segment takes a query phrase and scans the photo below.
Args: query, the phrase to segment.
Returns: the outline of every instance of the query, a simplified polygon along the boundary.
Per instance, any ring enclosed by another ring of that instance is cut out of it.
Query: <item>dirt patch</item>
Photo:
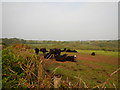
[[[118,63],[118,58],[116,57],[103,56],[95,55],[97,56],[85,55],[77,55],[77,60],[84,60],[88,61],[99,62],[104,63],[113,64],[117,65]]]
[[[98,55],[94,56],[81,54],[79,55],[77,55],[76,61],[78,60],[82,60],[95,62],[106,63],[114,65],[118,65],[118,58],[116,57],[102,56]],[[49,65],[51,65],[56,63],[60,64],[58,63],[71,63],[69,61],[61,62],[57,61],[54,59],[44,59],[44,58],[42,55],[41,58],[44,62],[45,61],[46,66]],[[99,65],[95,65],[88,63],[84,63],[83,65],[87,66],[92,69],[97,68],[103,68]],[[76,63],[76,64],[77,64],[78,63]]]
[[[45,66],[55,65],[53,66],[57,65],[55,66],[60,66],[59,68],[63,68],[64,67],[59,65],[59,63],[70,63],[66,61],[67,62],[63,62],[55,61],[54,59],[50,60],[52,59],[48,60],[50,59],[45,59],[44,62],[45,62]]]

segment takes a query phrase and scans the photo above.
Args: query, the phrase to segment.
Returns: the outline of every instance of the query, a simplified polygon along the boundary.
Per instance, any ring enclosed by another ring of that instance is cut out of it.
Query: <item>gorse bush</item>
[[[11,48],[7,48],[3,50],[2,51],[2,72],[3,76],[2,79],[2,84],[3,88],[18,88],[17,83],[18,85],[19,80],[23,74],[23,72],[21,68],[19,67],[18,60],[20,59],[16,58],[16,57],[14,53],[12,52]]]
[[[51,84],[52,81],[50,80],[53,78],[50,78],[53,74],[50,76],[46,76],[47,73],[43,70],[42,63],[42,59],[41,61],[40,56],[38,56],[30,52],[29,53],[29,49],[24,48],[28,46],[24,45],[21,46],[23,47],[21,48],[14,48],[17,46],[15,45],[11,47],[8,47],[2,50],[2,68],[3,66],[2,71],[2,87],[3,89],[7,89],[12,88],[10,89],[25,88],[46,88],[44,87],[48,88],[53,87]],[[17,45],[20,47],[21,45]]]

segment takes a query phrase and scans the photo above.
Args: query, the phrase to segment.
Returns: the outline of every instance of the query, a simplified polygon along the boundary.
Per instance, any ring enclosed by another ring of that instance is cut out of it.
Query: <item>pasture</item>
[[[84,50],[80,49],[76,49],[79,53],[67,52],[63,52],[60,54],[76,55],[77,57],[74,62],[67,61],[63,62],[55,61],[55,59],[44,59],[43,55],[44,54],[40,52],[37,56],[35,53],[34,48],[38,46],[39,49],[45,47],[48,51],[52,46],[52,48],[56,48],[57,47],[62,49],[64,48],[61,48],[66,46],[64,45],[62,46],[58,44],[31,44],[13,44],[15,45],[10,45],[6,47],[2,50],[2,69],[3,77],[2,84],[3,88],[24,88],[22,89],[31,88],[52,88],[54,87],[53,83],[54,75],[60,75],[61,77],[61,82],[59,86],[59,88],[117,88],[119,87],[118,82],[118,73],[119,69],[118,60],[118,51],[113,51],[101,50],[89,50],[84,48]],[[97,53],[96,54],[95,56],[91,56],[92,51],[93,52]],[[69,45],[65,47],[69,47],[70,49]],[[76,47],[72,48],[73,49]]]
[[[92,56],[89,54],[93,51],[89,50],[78,50],[78,53],[65,53],[71,55],[77,54],[77,57],[76,62],[58,62],[54,60],[45,60],[47,68],[46,66],[46,68],[52,72],[55,68],[57,68],[55,72],[55,74],[59,74],[62,75],[62,79],[66,79],[67,78],[73,83],[77,82],[77,80],[82,79],[86,84],[89,88],[91,88],[97,85],[101,85],[100,84],[105,82],[108,77],[109,79],[110,74],[115,71],[118,67],[118,54],[117,52],[113,52],[107,51],[106,52],[102,51],[96,51],[96,56]],[[115,84],[117,88],[118,86],[118,74],[115,75],[110,79],[109,84],[105,87],[110,88],[114,88],[113,84]]]

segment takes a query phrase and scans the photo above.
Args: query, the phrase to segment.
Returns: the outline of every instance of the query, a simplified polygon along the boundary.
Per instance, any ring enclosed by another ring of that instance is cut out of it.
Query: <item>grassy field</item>
[[[76,50],[80,53],[85,54],[92,54],[90,53],[94,52],[99,55],[108,56],[118,57],[118,52],[109,51],[97,50]]]
[[[61,74],[63,79],[66,79],[68,77],[69,81],[70,79],[72,83],[74,83],[81,78],[85,83],[86,81],[86,85],[91,88],[97,85],[99,85],[107,80],[108,77],[109,79],[109,75],[118,68],[118,62],[117,64],[118,57],[117,52],[108,52],[107,50],[107,53],[103,51],[95,51],[97,55],[95,57],[91,56],[90,57],[90,53],[93,51],[85,50],[78,50],[77,56],[79,57],[76,60],[76,62],[68,62],[62,63],[54,62],[51,60],[47,61],[49,62],[48,66],[48,70],[52,71],[53,70],[57,67],[58,67],[58,68],[55,73],[57,74]],[[118,88],[118,76],[117,74],[115,75],[110,79],[109,84],[105,87],[110,88],[111,86],[111,88],[115,87],[113,86],[113,82]],[[70,54],[74,55],[76,53],[68,53],[66,54]],[[101,60],[102,56],[103,58],[104,59],[104,57],[106,57],[105,60],[103,60]],[[110,58],[112,57],[112,58],[110,61],[109,58]],[[86,57],[88,57],[87,61],[86,58]],[[97,58],[98,57],[100,58]],[[51,63],[52,62],[54,63]],[[76,78],[77,77],[79,78]]]
[[[61,54],[76,55],[77,55],[76,62],[59,62],[54,60],[56,59],[44,59],[42,53],[39,53],[39,55],[36,55],[34,51],[34,46],[32,45],[26,45],[18,44],[16,45],[12,45],[7,47],[2,50],[2,63],[3,69],[2,67],[3,77],[3,81],[2,79],[3,87],[6,88],[19,88],[21,87],[22,89],[31,88],[53,88],[54,86],[53,79],[54,75],[61,75],[61,83],[59,87],[60,88],[92,88],[96,87],[99,88],[103,86],[103,88],[118,88],[118,74],[116,70],[118,69],[118,52],[111,51],[93,50],[78,50],[77,49],[78,53],[70,53],[64,52]],[[94,51],[97,54],[94,56],[89,55]],[[106,84],[105,82],[108,80],[108,81]],[[48,50],[51,46],[48,49],[47,47]]]

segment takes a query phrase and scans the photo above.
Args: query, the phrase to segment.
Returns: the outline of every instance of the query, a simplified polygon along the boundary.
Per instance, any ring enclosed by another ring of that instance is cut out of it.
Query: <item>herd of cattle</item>
[[[45,59],[53,59],[53,58],[57,61],[61,61],[62,62],[66,61],[70,61],[74,62],[76,57],[76,55],[70,56],[67,55],[69,54],[65,54],[61,55],[61,52],[73,52],[77,53],[77,51],[75,50],[68,49],[64,48],[63,50],[59,49],[54,48],[56,49],[51,49],[48,51],[47,52],[46,48],[41,48],[40,50],[37,48],[35,48],[35,53],[38,54],[39,52],[39,51],[43,53]]]
[[[70,56],[67,55],[69,54],[65,54],[61,55],[61,52],[72,52],[77,53],[77,51],[75,50],[68,49],[64,48],[63,50],[55,48],[56,49],[51,49],[48,51],[47,52],[46,48],[41,48],[40,50],[37,48],[34,49],[36,54],[39,54],[39,51],[43,53],[45,59],[55,59],[57,61],[61,61],[62,62],[66,61],[70,61],[74,62],[76,57],[76,55]],[[91,55],[94,56],[95,56],[95,52],[92,52]]]

